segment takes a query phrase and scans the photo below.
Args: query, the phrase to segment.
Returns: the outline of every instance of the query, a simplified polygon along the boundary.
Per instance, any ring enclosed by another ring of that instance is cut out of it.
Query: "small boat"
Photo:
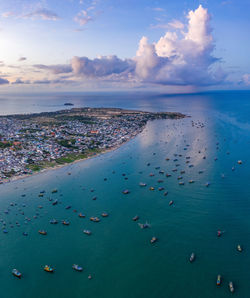
[[[53,193],[57,193],[59,191],[56,189],[54,189],[50,192]]]
[[[194,180],[189,180],[190,185],[191,184],[194,183]]]
[[[50,267],[52,266],[46,265],[44,267],[44,271],[51,273],[55,272],[54,271],[54,268]]]
[[[24,237],[25,236],[28,236],[28,233],[27,232],[23,232]]]
[[[238,160],[237,164],[238,162],[238,164],[242,164],[242,160]]]
[[[177,180],[180,180],[184,178],[181,176],[179,176],[178,175]]]
[[[13,268],[12,273],[15,277],[21,278],[22,274],[16,269],[14,269]]]
[[[90,220],[94,222],[99,222],[101,220],[97,217],[90,217]]]
[[[83,234],[84,233],[88,235],[91,235],[91,231],[89,230],[83,230]]]
[[[70,204],[69,206],[66,206],[65,209],[67,210],[71,208]]]
[[[185,184],[182,180],[181,182],[180,180],[179,185],[184,185]]]
[[[41,192],[38,196],[39,197],[43,197],[44,196]]]
[[[217,233],[217,237],[220,237],[222,235],[222,231],[220,230],[218,230]]]
[[[164,190],[164,187],[159,187],[158,190],[160,191]]]
[[[171,177],[172,175],[167,173],[166,176],[167,177]]]
[[[153,191],[155,188],[154,187],[150,187],[149,190]]]
[[[52,202],[52,205],[57,205],[58,204],[58,200],[56,200]]]
[[[122,193],[125,194],[129,194],[130,191],[127,189],[125,191],[124,189]]]
[[[156,237],[152,237],[151,241],[150,239],[151,244],[155,243],[158,239]]]
[[[229,283],[229,289],[232,294],[234,292],[234,288],[233,283],[231,280]]]
[[[189,260],[191,261],[189,262],[193,262],[195,259],[195,254],[193,252],[190,256]]]
[[[90,273],[88,276],[89,281],[91,278],[92,280],[92,275]]]
[[[82,213],[78,213],[80,214],[78,215],[80,218],[84,218],[86,216]]]
[[[70,222],[69,221],[63,220],[62,223],[64,225],[70,225]]]
[[[216,281],[217,286],[221,285],[221,275],[218,275],[217,278],[217,283]]]
[[[150,173],[149,176],[152,177],[155,175],[152,173]]]
[[[51,219],[53,220],[50,220],[50,224],[57,224],[59,222],[55,219]]]
[[[147,222],[144,224],[139,223],[138,225],[139,225],[141,229],[149,228],[150,226]]]
[[[39,230],[38,233],[42,235],[47,235],[47,232],[44,230]]]
[[[204,185],[207,187],[210,186],[210,182],[208,182]]]
[[[139,218],[139,216],[137,215],[131,219],[134,221],[137,221]]]
[[[164,196],[167,196],[168,195],[168,191],[166,191],[165,193],[164,191]]]
[[[102,215],[102,217],[108,217],[108,213],[106,212],[104,212],[100,215]]]
[[[144,187],[148,184],[141,182],[140,181],[139,186]]]
[[[242,252],[243,250],[242,246],[239,244],[237,246],[237,251]]]
[[[169,207],[170,206],[174,203],[172,199],[169,203]]]
[[[83,271],[83,268],[76,264],[73,264],[72,267],[73,269],[80,272]]]

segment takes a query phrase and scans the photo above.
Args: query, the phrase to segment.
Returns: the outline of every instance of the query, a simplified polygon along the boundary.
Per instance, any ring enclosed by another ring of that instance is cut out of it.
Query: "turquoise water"
[[[235,286],[235,297],[250,298],[250,215],[249,165],[250,129],[250,92],[228,92],[182,96],[158,96],[142,94],[116,94],[74,95],[70,97],[76,106],[113,106],[154,111],[178,111],[186,113],[193,117],[180,120],[161,120],[148,123],[144,131],[134,139],[117,150],[86,161],[0,186],[0,218],[6,222],[7,234],[0,232],[0,276],[1,298],[84,297],[147,297],[196,298],[229,297],[228,282],[232,280]],[[28,98],[29,111],[51,110],[58,109],[66,100],[63,94],[52,98],[48,95],[38,102],[37,96]],[[15,113],[22,109],[26,99],[11,97],[5,110],[6,97],[0,101],[0,110]],[[21,280],[14,278],[10,273],[14,267],[24,274]],[[54,275],[44,272],[42,268],[46,264],[56,267]],[[73,271],[71,267],[75,263],[85,268],[82,273]],[[185,185],[179,186],[177,178],[184,169],[183,179]],[[222,286],[216,287],[216,276],[222,274]],[[196,253],[196,260],[191,264],[188,259],[192,251]],[[92,216],[98,216],[102,220],[96,224],[88,219]],[[138,223],[150,223],[150,229],[141,229]],[[192,126],[192,121],[204,123],[204,128]],[[60,222],[54,226],[48,222],[54,217]],[[60,224],[65,218],[70,221],[69,227]],[[83,234],[84,228],[92,231],[91,237]],[[243,246],[242,254],[236,251],[237,243]],[[155,235],[159,241],[152,245],[149,241]],[[39,229],[47,230],[48,236],[38,234]],[[49,198],[58,199],[58,204],[53,206]],[[108,218],[100,217],[103,211],[110,213]],[[78,218],[78,212],[86,213],[86,218]],[[37,196],[42,189],[46,191],[43,198]],[[137,222],[131,220],[136,214],[141,218]],[[139,187],[139,182],[147,182],[147,187]],[[217,237],[217,229],[224,231],[221,237]],[[121,193],[124,189],[130,189],[128,196]],[[58,193],[50,194],[53,188],[58,188]],[[190,156],[190,163],[186,164],[186,156]],[[187,182],[191,179],[196,180],[192,185]],[[172,177],[166,178],[165,173],[171,173]],[[68,211],[64,208],[69,205],[73,206]],[[150,186],[156,187],[154,191],[149,190]],[[27,232],[29,236],[23,236],[22,232]],[[170,199],[175,202],[169,207]],[[242,159],[242,166],[236,163]],[[158,187],[166,188],[159,192]],[[160,178],[164,183],[157,183]],[[210,187],[204,186],[209,181]],[[172,172],[176,167],[178,172]],[[150,177],[151,172],[156,176]],[[90,281],[89,274],[93,277]]]

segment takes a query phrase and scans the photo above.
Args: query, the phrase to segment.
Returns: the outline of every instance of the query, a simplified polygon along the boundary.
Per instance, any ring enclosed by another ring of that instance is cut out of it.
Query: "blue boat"
[[[21,278],[22,274],[16,269],[14,269],[13,268],[12,273],[15,277]]]
[[[83,269],[82,267],[76,264],[73,264],[72,267],[74,270],[81,272]]]

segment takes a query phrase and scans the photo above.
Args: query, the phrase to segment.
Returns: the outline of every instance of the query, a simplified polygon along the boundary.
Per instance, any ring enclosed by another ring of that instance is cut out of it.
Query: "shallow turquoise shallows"
[[[160,120],[149,123],[141,134],[117,150],[76,164],[39,174],[23,180],[0,185],[0,298],[7,298],[142,298],[222,298],[231,296],[228,285],[231,280],[235,288],[234,297],[250,298],[250,120],[250,92],[218,92],[195,95],[164,96],[136,93],[44,95],[24,97],[8,96],[0,98],[0,110],[2,114],[24,112],[25,104],[28,112],[63,109],[63,102],[71,102],[78,106],[120,107],[152,111],[174,111],[186,113],[192,117],[179,120]],[[14,267],[24,275],[19,279],[10,274]],[[54,274],[42,270],[46,264],[55,268]],[[72,269],[73,263],[83,267],[83,272],[78,272]],[[98,216],[101,222],[90,222],[90,216]],[[223,278],[220,286],[215,285],[219,273]],[[197,256],[191,264],[189,259],[192,252]],[[139,226],[147,222],[150,226],[144,230]],[[62,225],[61,220],[69,220],[70,226]],[[149,243],[154,235],[159,240],[153,244]],[[47,235],[38,234],[38,230],[47,230]],[[52,218],[58,220],[58,224],[49,224]],[[92,231],[91,235],[83,234],[84,229]],[[244,248],[242,252],[237,251],[238,243]],[[126,188],[131,192],[125,195],[121,192]],[[87,216],[83,219],[77,215],[81,212]],[[223,231],[221,237],[217,237],[217,230]],[[107,212],[109,217],[101,217],[102,212]],[[136,222],[131,219],[137,215],[140,219]],[[50,193],[53,188],[59,189],[57,193]],[[57,205],[51,205],[55,199],[59,199]],[[140,182],[147,183],[146,187],[139,186]],[[45,192],[43,197],[38,196],[41,190]],[[167,172],[173,176],[166,178]],[[185,185],[178,185],[181,180]],[[2,233],[4,228],[9,233]],[[23,232],[29,233],[24,237]]]

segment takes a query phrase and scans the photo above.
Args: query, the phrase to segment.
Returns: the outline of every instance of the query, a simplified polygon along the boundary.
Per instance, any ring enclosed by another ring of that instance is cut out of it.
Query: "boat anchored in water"
[[[22,276],[22,275],[17,269],[13,269],[12,272],[12,274],[16,277],[21,278]]]
[[[234,291],[234,286],[232,281],[230,281],[229,284],[229,289],[232,294]]]
[[[195,257],[195,253],[193,253],[191,254],[189,259],[191,263],[194,261],[196,256]]]
[[[73,269],[80,272],[83,271],[83,268],[80,266],[76,264],[73,264],[72,267]]]
[[[91,231],[89,230],[83,230],[83,234],[84,233],[88,235],[91,235]]]
[[[47,232],[44,230],[39,230],[38,233],[42,235],[47,235]]]
[[[52,267],[48,265],[45,265],[44,267],[44,271],[51,273],[53,273],[55,269]]]
[[[158,239],[156,237],[152,237],[151,241],[150,239],[151,244],[155,243]]]
[[[217,286],[221,285],[221,275],[218,275],[217,277],[217,281],[216,282]]]
[[[237,251],[242,252],[243,250],[242,246],[239,244],[237,246]]]

